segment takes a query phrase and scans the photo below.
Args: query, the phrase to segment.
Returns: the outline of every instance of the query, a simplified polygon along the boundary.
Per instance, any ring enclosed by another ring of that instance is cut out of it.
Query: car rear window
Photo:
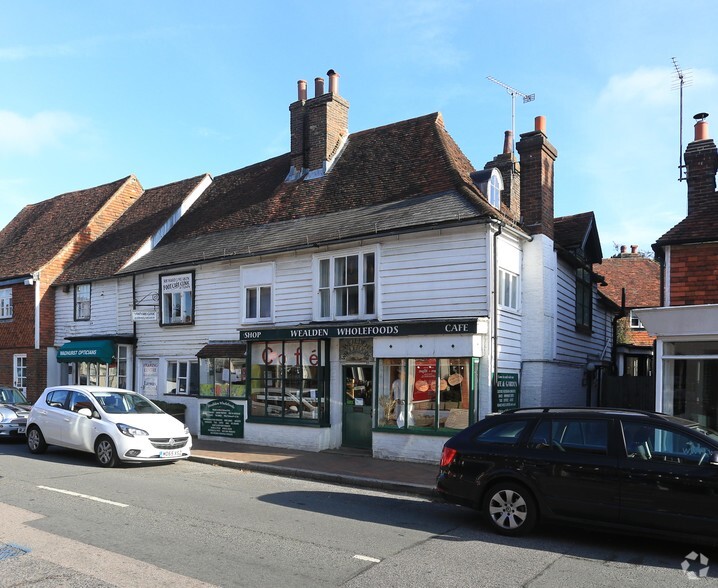
[[[517,443],[530,420],[512,420],[507,422],[498,423],[478,434],[474,439],[477,443],[489,443],[512,444]]]

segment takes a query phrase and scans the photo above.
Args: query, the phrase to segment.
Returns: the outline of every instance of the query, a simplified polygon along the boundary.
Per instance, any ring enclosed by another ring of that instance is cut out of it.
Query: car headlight
[[[129,437],[148,436],[148,432],[119,422],[116,426],[121,433]]]
[[[0,411],[0,422],[8,422],[12,420],[13,420],[14,416],[6,411]]]

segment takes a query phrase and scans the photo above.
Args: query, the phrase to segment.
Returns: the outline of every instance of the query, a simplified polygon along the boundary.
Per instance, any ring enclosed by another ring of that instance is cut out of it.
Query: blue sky
[[[516,99],[516,134],[532,130],[535,115],[547,116],[547,134],[559,153],[556,168],[556,216],[594,210],[605,257],[614,254],[614,244],[637,245],[644,250],[686,214],[686,182],[678,182],[679,144],[679,96],[672,56],[692,80],[684,89],[684,147],[693,138],[693,113],[709,112],[712,135],[718,135],[718,55],[715,26],[718,21],[718,3],[713,0],[604,0],[600,2],[507,0],[356,0],[326,1],[124,0],[120,2],[34,0],[0,2],[0,68],[4,82],[0,102],[0,226],[6,225],[23,206],[63,193],[108,182],[135,173],[145,189],[207,172],[216,175],[289,151],[289,104],[296,99],[296,80],[306,79],[313,97],[313,79],[333,67],[340,75],[339,93],[349,101],[351,133],[440,110],[447,128],[477,169],[501,151],[504,131],[511,128],[511,96],[486,78],[490,75],[526,94],[536,94],[533,103]]]

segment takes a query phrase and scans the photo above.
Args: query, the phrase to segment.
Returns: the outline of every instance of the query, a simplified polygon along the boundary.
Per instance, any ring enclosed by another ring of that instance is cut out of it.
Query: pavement
[[[373,458],[369,451],[342,449],[313,452],[221,441],[205,440],[194,438],[190,460],[207,464],[263,473],[387,491],[411,494],[435,498],[435,482],[438,471],[438,464],[431,464]]]

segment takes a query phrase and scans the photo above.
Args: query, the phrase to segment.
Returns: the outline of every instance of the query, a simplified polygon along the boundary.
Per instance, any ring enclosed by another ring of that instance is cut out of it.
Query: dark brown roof
[[[576,255],[580,250],[589,263],[601,263],[602,253],[594,213],[590,211],[573,215],[554,218],[554,242],[563,249]]]
[[[616,304],[620,306],[622,302],[622,289],[625,288],[626,296],[626,309],[643,308],[660,306],[660,267],[658,263],[648,258],[638,255],[627,255],[622,257],[614,257],[602,260],[600,272],[604,277],[606,285],[599,285],[599,290]]]
[[[77,234],[86,229],[91,219],[102,207],[132,177],[133,176],[129,176],[110,183],[83,190],[63,194],[35,204],[25,206],[0,233],[0,276],[8,278],[29,274],[40,269],[54,258]]]
[[[168,234],[157,249],[130,266],[125,273],[219,257],[256,254],[393,230],[480,218],[503,217],[474,186],[469,175],[474,168],[446,131],[440,113],[421,117],[351,134],[344,149],[330,171],[321,178],[284,182],[290,168],[290,156],[286,154],[215,178],[212,185]]]
[[[714,201],[708,201],[703,205],[698,207],[690,214],[659,238],[653,247],[658,253],[658,249],[671,244],[694,243],[718,241],[718,191]]]
[[[207,176],[207,174],[149,189],[102,235],[86,248],[56,281],[55,284],[74,283],[105,278],[114,275],[138,250],[172,215]]]

